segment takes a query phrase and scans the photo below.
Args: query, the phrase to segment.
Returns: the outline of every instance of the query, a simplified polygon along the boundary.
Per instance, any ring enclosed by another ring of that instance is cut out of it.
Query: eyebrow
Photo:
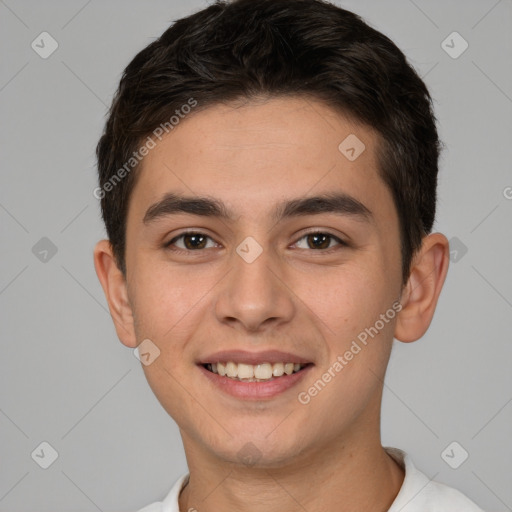
[[[285,201],[276,205],[271,215],[271,219],[276,223],[289,218],[327,213],[353,217],[368,222],[373,221],[373,214],[365,205],[355,198],[345,193],[332,193],[313,196],[301,197]],[[195,196],[185,196],[172,193],[168,193],[160,200],[149,207],[144,215],[143,223],[148,224],[161,218],[181,213],[206,217],[213,217],[228,221],[233,221],[235,216],[222,201],[215,198]]]

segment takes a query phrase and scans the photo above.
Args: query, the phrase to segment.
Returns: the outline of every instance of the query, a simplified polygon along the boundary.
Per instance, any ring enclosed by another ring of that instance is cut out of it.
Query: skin
[[[448,240],[440,232],[426,236],[414,259],[408,283],[402,288],[398,217],[390,192],[378,174],[375,153],[378,135],[369,127],[353,122],[317,101],[290,97],[232,105],[218,105],[188,116],[147,155],[131,197],[127,221],[126,280],[117,267],[108,240],[99,241],[94,252],[95,265],[121,342],[132,349],[148,337],[161,351],[154,363],[142,367],[155,396],[180,427],[191,478],[179,497],[180,509],[261,511],[296,510],[387,511],[402,486],[404,473],[380,446],[380,413],[383,381],[394,337],[404,343],[420,339],[430,324],[448,268]],[[305,380],[277,397],[256,401],[243,400],[223,394],[202,375],[195,362],[208,353],[229,349],[264,350],[276,348],[306,357],[315,364]],[[276,224],[269,216],[275,205],[283,200],[332,192],[343,192],[359,200],[373,213],[371,222],[355,216],[324,213],[290,218]],[[235,213],[232,221],[180,213],[144,224],[145,211],[168,192],[218,198]],[[365,328],[373,325],[399,298],[403,309],[305,406],[296,397],[319,379]],[[162,246],[190,227],[208,236],[207,248],[191,250],[182,237],[173,245],[191,254],[177,254]],[[367,147],[354,161],[349,161],[337,147],[350,134],[355,134]],[[248,235],[258,241],[263,253],[249,264],[235,250]],[[346,247],[330,237],[320,249],[306,235],[306,230],[333,235],[349,243]],[[239,459],[247,442],[255,445],[259,459],[249,466]]]

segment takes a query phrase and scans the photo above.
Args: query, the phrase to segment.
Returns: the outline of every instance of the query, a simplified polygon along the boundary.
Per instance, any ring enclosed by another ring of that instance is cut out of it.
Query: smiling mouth
[[[305,364],[288,362],[289,363],[264,363],[255,365],[239,363],[229,361],[227,362],[209,363],[201,364],[205,369],[220,376],[243,382],[266,382],[297,373],[301,371],[305,368],[312,365],[312,363]]]

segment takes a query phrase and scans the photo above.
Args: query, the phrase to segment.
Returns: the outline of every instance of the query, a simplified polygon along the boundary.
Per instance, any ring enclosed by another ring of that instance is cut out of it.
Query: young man
[[[161,404],[179,425],[189,469],[174,485],[164,501],[144,507],[144,512],[277,511],[288,510],[354,512],[475,512],[481,510],[460,492],[430,480],[415,468],[407,453],[380,445],[380,411],[384,377],[394,337],[403,342],[415,341],[427,332],[447,273],[449,249],[445,235],[431,232],[435,214],[439,143],[429,92],[393,42],[348,11],[318,0],[241,0],[229,3],[219,2],[173,24],[161,37],[139,53],[126,68],[97,150],[100,184],[97,190],[109,239],[96,244],[95,264],[121,343],[138,350],[147,380]]]

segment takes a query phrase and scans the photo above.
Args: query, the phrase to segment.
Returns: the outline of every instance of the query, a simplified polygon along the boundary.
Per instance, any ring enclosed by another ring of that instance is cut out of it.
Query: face
[[[158,400],[179,425],[186,449],[220,461],[237,462],[252,456],[260,465],[270,467],[303,460],[313,453],[329,452],[334,443],[345,446],[359,439],[377,438],[382,383],[391,348],[395,323],[393,306],[401,294],[401,261],[398,218],[391,194],[379,176],[375,153],[378,136],[370,129],[350,121],[319,102],[297,98],[276,99],[239,106],[214,106],[187,118],[146,155],[141,173],[132,193],[127,221],[126,257],[127,290],[137,344],[148,338],[161,354],[143,370]],[[281,373],[280,363],[301,363],[307,365],[292,375],[277,376],[263,382],[245,382],[214,373],[202,365],[231,362],[238,372],[253,371],[264,377],[270,369]],[[180,203],[183,198],[211,201]],[[261,363],[257,368],[236,363]]]

